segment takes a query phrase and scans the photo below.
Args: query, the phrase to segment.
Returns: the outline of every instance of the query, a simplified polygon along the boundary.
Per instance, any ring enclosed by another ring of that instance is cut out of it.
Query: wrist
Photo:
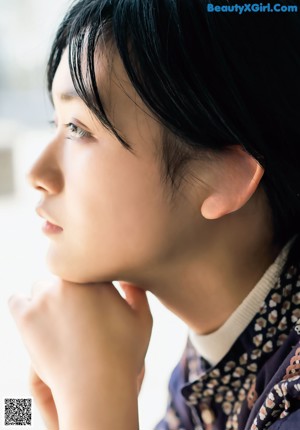
[[[59,426],[60,430],[80,430],[83,428],[87,430],[93,430],[96,428],[100,430],[112,429],[113,430],[129,430],[138,429],[138,408],[136,384],[136,376],[124,371],[121,368],[116,371],[109,371],[90,380],[80,381],[75,381],[67,390],[63,389],[54,394],[59,420]]]

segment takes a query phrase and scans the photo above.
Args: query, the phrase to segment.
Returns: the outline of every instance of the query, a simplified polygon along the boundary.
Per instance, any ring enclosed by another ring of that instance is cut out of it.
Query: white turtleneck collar
[[[277,257],[255,286],[243,301],[220,328],[214,332],[207,335],[200,335],[190,330],[189,337],[197,352],[213,366],[215,365],[224,357],[236,340],[248,325],[259,310],[261,305],[279,277],[285,263],[287,259],[288,253],[292,244],[295,239],[295,236],[286,244]]]

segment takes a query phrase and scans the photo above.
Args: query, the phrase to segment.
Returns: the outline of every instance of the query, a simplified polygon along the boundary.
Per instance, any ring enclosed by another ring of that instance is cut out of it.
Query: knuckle
[[[51,301],[51,293],[48,291],[44,291],[44,292],[40,294],[36,297],[35,298],[32,303],[32,311],[34,312],[38,312],[42,313],[46,312],[49,307],[49,305]]]
[[[14,295],[9,298],[8,305],[11,313],[17,324],[23,324],[23,320],[25,323],[26,321],[29,317],[29,307],[28,302],[23,296],[19,295]]]
[[[52,288],[52,284],[51,281],[43,280],[42,281],[38,281],[33,284],[31,289],[31,293],[32,297],[34,297],[44,293],[48,290]]]
[[[29,306],[22,310],[19,315],[19,320],[23,327],[25,327],[29,326],[34,318],[35,312],[33,307],[31,306]]]

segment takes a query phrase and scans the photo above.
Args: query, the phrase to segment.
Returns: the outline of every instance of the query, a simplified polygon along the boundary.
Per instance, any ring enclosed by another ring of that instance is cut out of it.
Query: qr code
[[[17,426],[31,426],[32,414],[32,399],[26,399],[22,398],[20,399],[6,398],[5,401],[5,426],[8,426],[12,425]]]

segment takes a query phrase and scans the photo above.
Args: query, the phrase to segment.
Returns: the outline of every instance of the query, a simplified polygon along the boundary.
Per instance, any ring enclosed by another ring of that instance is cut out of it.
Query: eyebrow
[[[53,90],[51,90],[50,95],[51,102],[53,103],[53,101],[54,95],[57,99],[68,102],[73,100],[77,100],[80,99],[80,98],[77,92],[72,88],[64,90],[62,92],[56,91],[58,92],[53,92]]]
[[[61,93],[58,94],[59,99],[66,102],[71,101],[75,99],[79,99],[80,98],[76,91],[75,90],[72,90],[68,91]]]

